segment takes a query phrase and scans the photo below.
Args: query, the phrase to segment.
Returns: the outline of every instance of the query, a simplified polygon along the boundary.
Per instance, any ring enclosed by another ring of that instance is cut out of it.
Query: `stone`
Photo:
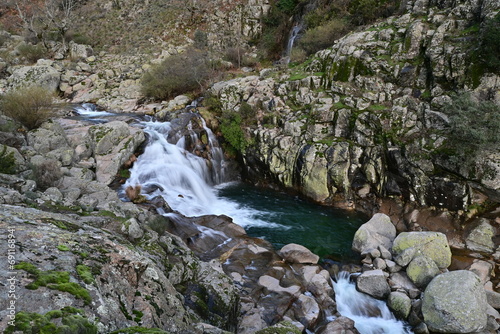
[[[315,327],[314,326],[317,321],[320,314],[320,308],[318,304],[314,298],[301,294],[293,306],[293,311],[294,309],[296,319],[297,319],[307,328]]]
[[[305,247],[297,244],[292,243],[284,246],[279,252],[282,258],[287,262],[293,263],[314,264],[318,264],[319,256],[313,253]]]
[[[387,268],[387,266],[386,261],[381,258],[375,258],[373,262],[374,268],[377,269],[383,270]]]
[[[388,306],[394,313],[397,318],[403,319],[407,319],[410,313],[411,309],[411,299],[405,293],[399,292],[391,292],[388,298],[387,302]]]
[[[421,255],[416,257],[411,261],[406,269],[406,272],[411,281],[419,288],[424,288],[434,277],[440,273],[440,271],[434,261],[426,256]]]
[[[382,245],[379,245],[378,248],[380,252],[382,258],[387,260],[391,260],[392,259],[392,255],[390,251]]]
[[[440,274],[432,280],[424,291],[422,309],[422,313],[426,324],[431,331],[450,333],[464,333],[479,332],[485,329],[487,325],[487,312],[488,306],[485,291],[478,276],[471,271],[461,270]]]
[[[492,239],[495,235],[495,230],[492,226],[487,219],[482,218],[477,221],[472,223],[474,227],[470,230],[465,239],[467,248],[473,251],[482,252],[492,254],[495,248],[495,245]]]
[[[268,291],[280,294],[287,294],[295,296],[298,296],[300,293],[300,287],[296,285],[293,285],[289,287],[282,287],[279,280],[273,277],[266,275],[259,277],[258,284],[263,287]]]
[[[325,326],[321,328],[316,332],[319,334],[360,334],[358,330],[354,326],[355,323],[352,319],[342,316],[329,323]]]
[[[387,297],[391,292],[390,287],[382,270],[373,270],[362,273],[361,275],[357,277],[356,284],[357,290],[378,299],[383,299]]]
[[[388,249],[392,248],[392,243],[396,235],[396,229],[387,215],[379,213],[377,213],[366,223],[361,226],[355,233],[352,246],[353,250],[363,254],[363,253],[367,253],[381,245]]]
[[[416,298],[420,295],[420,291],[411,280],[410,280],[405,272],[397,272],[391,274],[389,280],[390,285],[392,289],[403,289],[412,299]]]
[[[131,239],[134,240],[142,238],[144,234],[144,232],[141,228],[138,222],[135,218],[131,218],[123,223],[121,229],[121,231]]]
[[[489,290],[485,290],[487,299],[489,305],[496,309],[500,309],[500,293],[493,291]]]
[[[50,66],[23,66],[15,69],[12,74],[7,80],[10,85],[14,88],[18,88],[27,86],[32,85],[37,85],[42,87],[52,92],[56,92],[59,86],[60,80],[61,75],[59,71],[54,68]]]
[[[63,195],[59,189],[55,187],[51,187],[47,189],[46,189],[44,193],[44,197],[45,197],[49,200],[55,203],[59,203],[62,202],[63,198]]]
[[[417,256],[424,255],[433,260],[436,264],[438,268],[443,269],[447,268],[451,263],[451,251],[446,237],[443,233],[437,232],[402,232],[395,238],[392,250],[396,263],[403,267],[407,265]]]

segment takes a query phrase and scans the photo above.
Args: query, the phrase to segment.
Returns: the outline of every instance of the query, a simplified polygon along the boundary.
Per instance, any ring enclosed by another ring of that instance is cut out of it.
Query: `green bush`
[[[344,19],[337,19],[335,18],[323,24],[318,26],[311,29],[307,29],[299,41],[299,46],[305,50],[307,54],[311,54],[328,47],[332,46],[334,41],[339,38],[346,34],[349,28],[348,24],[346,23]]]
[[[474,54],[477,61],[487,72],[500,73],[500,12],[495,17],[485,21],[479,32],[478,46]]]
[[[14,154],[14,152],[7,153],[7,146],[5,145],[1,145],[3,146],[0,150],[0,173],[7,174],[15,174],[16,170]]]
[[[227,111],[223,113],[221,121],[220,128],[224,138],[229,145],[237,152],[244,152],[248,145],[244,132],[242,128],[242,117],[240,113],[232,111]]]
[[[43,87],[35,86],[31,86],[29,87],[25,87],[6,93],[0,101],[0,110],[6,115],[18,121],[23,125],[30,130],[39,127],[42,123],[46,121],[54,114],[53,103],[54,94]]]
[[[141,80],[141,93],[147,97],[158,100],[163,100],[174,97],[177,95],[195,91],[202,88],[209,78],[211,73],[210,65],[205,54],[197,50],[191,49],[182,54],[171,56],[159,64],[154,66],[147,72],[143,76]]]
[[[21,44],[18,48],[19,55],[26,60],[31,63],[35,63],[36,61],[40,59],[45,58],[49,55],[47,50],[43,45],[39,44],[34,45],[27,43],[23,43],[25,44]]]
[[[449,158],[452,163],[470,165],[475,164],[479,155],[485,151],[498,148],[500,144],[500,107],[491,101],[477,101],[468,93],[462,93],[455,96],[450,104],[445,107],[444,111],[449,117],[449,127],[446,133],[447,137],[446,147],[447,152],[451,153]]]

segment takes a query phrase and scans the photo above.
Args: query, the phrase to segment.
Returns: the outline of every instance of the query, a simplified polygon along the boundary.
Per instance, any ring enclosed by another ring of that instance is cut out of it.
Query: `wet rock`
[[[391,291],[384,274],[382,270],[370,270],[372,271],[367,271],[358,276],[356,282],[356,286],[359,291],[367,294],[375,298],[381,299],[385,298],[389,295]]]
[[[488,306],[484,289],[478,276],[470,271],[459,270],[442,274],[435,277],[429,284],[425,290],[423,298],[422,311],[425,322],[431,331],[447,333],[465,333],[478,332],[484,330],[487,325],[487,308]]]
[[[395,261],[402,266],[406,266],[417,256],[424,255],[433,260],[436,264],[438,268],[443,269],[448,267],[451,263],[451,251],[446,237],[443,233],[437,232],[403,232],[396,237],[392,249]]]
[[[279,252],[279,253],[285,261],[292,263],[315,264],[319,261],[319,256],[315,255],[309,250],[305,247],[297,244],[288,244],[283,247]]]
[[[355,233],[352,246],[352,249],[362,254],[367,253],[381,245],[382,245],[387,249],[391,249],[393,240],[396,236],[396,230],[390,219],[387,215],[378,213],[374,215],[369,221],[361,226]]]

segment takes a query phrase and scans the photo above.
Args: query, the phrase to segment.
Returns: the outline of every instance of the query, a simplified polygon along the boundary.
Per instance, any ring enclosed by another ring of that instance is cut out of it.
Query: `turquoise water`
[[[351,249],[353,237],[358,227],[367,221],[367,217],[356,212],[318,205],[288,194],[268,189],[263,189],[241,183],[236,183],[219,188],[218,197],[239,203],[241,209],[252,212],[253,217],[259,224],[244,226],[250,236],[263,238],[269,241],[278,249],[289,243],[295,243],[303,245],[321,257],[341,261],[347,261],[358,257]]]

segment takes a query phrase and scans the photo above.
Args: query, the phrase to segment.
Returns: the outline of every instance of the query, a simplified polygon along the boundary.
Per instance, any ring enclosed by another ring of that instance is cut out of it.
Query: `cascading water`
[[[397,320],[384,302],[373,298],[356,290],[355,284],[350,281],[350,274],[346,272],[340,272],[337,279],[337,282],[333,282],[335,294],[335,298],[337,305],[337,309],[340,314],[353,320],[356,328],[361,334],[410,334],[412,333],[403,322]]]
[[[294,25],[290,33],[290,34],[285,52],[284,60],[287,64],[290,62],[292,49],[295,41],[298,36],[298,35],[302,28],[302,26],[298,24],[297,24],[295,25]]]

